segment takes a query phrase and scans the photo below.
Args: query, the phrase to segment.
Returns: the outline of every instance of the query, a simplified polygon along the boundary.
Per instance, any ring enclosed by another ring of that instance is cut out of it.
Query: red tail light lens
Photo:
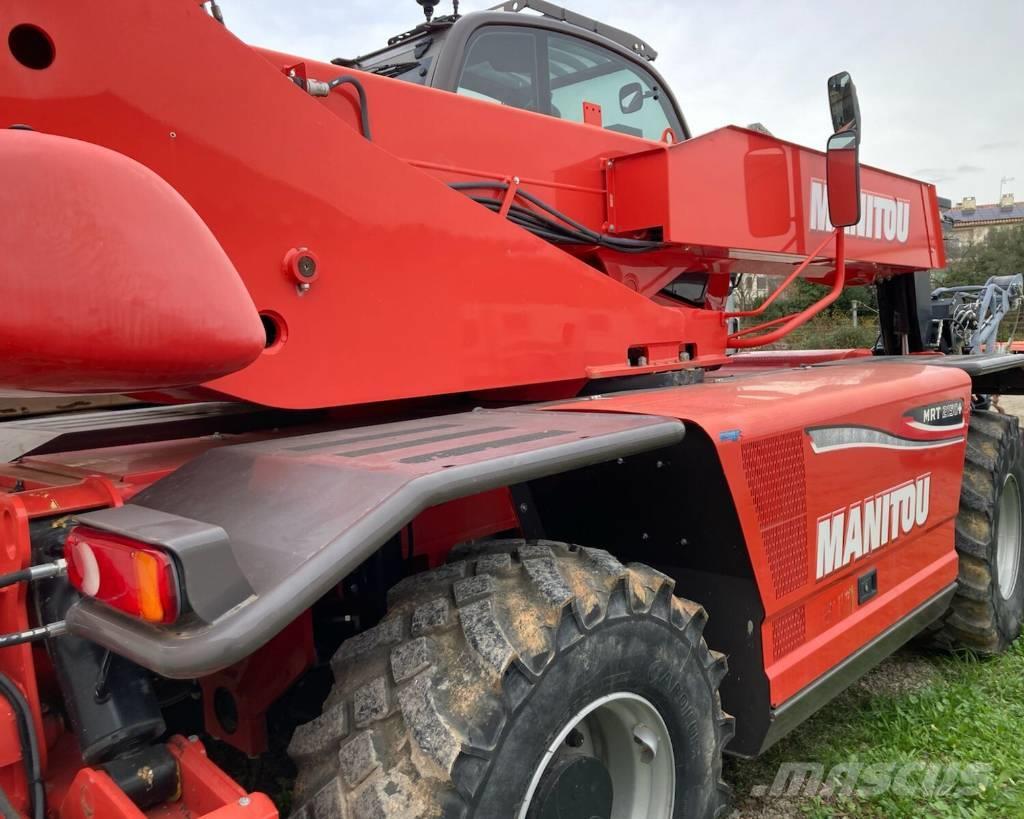
[[[64,543],[69,582],[84,594],[132,616],[154,623],[173,623],[180,613],[179,587],[175,565],[171,557],[156,547],[119,535],[83,526],[75,526]]]

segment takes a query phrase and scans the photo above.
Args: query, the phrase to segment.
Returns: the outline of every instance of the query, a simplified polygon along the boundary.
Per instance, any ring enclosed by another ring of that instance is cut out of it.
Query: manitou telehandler
[[[833,129],[825,154],[736,126],[693,137],[644,40],[538,0],[512,1],[489,11],[429,19],[370,55],[324,63],[244,45],[198,0],[6,0],[0,7],[0,389],[41,393],[130,395],[144,405],[0,424],[0,714],[0,783],[3,814],[72,819],[335,817],[706,817],[728,809],[721,755],[756,756],[911,637],[996,654],[1018,637],[1024,605],[1020,438],[1016,418],[972,409],[972,396],[1024,392],[1021,355],[947,356],[925,347],[931,319],[926,271],[945,264],[934,187],[858,164],[861,115],[848,73],[827,81]],[[881,351],[761,352],[832,303],[846,284],[878,287]],[[740,314],[725,306],[738,273],[799,276],[824,285],[821,301],[795,314],[763,321],[769,302]]]

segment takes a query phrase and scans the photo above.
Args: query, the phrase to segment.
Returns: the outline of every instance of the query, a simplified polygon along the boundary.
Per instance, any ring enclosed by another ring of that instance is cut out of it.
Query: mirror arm
[[[831,232],[808,256],[766,299],[760,306],[752,310],[729,312],[725,314],[725,319],[753,317],[761,315],[818,256],[828,243],[834,238]]]
[[[823,298],[796,314],[766,322],[729,335],[727,341],[727,346],[736,349],[759,347],[777,341],[819,314],[837,300],[845,285],[846,271],[845,246],[846,239],[845,228],[837,228],[815,252],[820,251],[834,236],[836,244],[835,253],[835,278],[831,290]],[[744,338],[748,334],[775,326],[785,320],[784,325],[775,330],[753,338]],[[798,273],[810,263],[815,255],[811,255],[793,273]],[[733,313],[725,315],[732,318],[741,315]],[[795,277],[792,273],[786,283]]]

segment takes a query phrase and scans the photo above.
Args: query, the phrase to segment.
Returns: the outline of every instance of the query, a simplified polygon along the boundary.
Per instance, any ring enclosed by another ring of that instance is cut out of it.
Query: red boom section
[[[727,343],[722,311],[731,272],[788,268],[801,252],[795,227],[782,229],[778,189],[764,180],[779,177],[780,160],[765,160],[771,171],[746,173],[751,136],[732,128],[672,149],[590,125],[567,122],[356,71],[367,92],[375,142],[360,135],[357,97],[351,86],[341,86],[324,99],[313,98],[287,78],[287,68],[326,80],[351,70],[255,50],[240,42],[190,0],[109,0],[101,17],[82,4],[8,0],[0,10],[0,29],[31,25],[53,50],[46,66],[0,47],[0,108],[11,121],[109,148],[146,165],[181,194],[217,239],[264,319],[270,343],[254,362],[226,375],[196,377],[202,391],[273,406],[300,408],[350,405],[434,395],[501,390],[507,399],[568,398],[588,379],[638,372],[721,362]],[[125,363],[120,391],[136,390],[166,357],[198,360],[212,352],[207,335],[183,333],[143,356],[130,323],[149,316],[167,293],[187,292],[192,310],[214,311],[227,322],[243,321],[242,310],[205,285],[169,288],[143,264],[129,299],[120,269],[83,263],[87,247],[104,246],[119,220],[79,224],[80,242],[66,251],[65,276],[88,280],[89,304],[103,302],[105,355]],[[451,190],[442,181],[514,178],[526,189],[595,230],[670,240],[664,249],[636,256],[579,246],[568,254]],[[32,358],[51,290],[36,281],[21,296],[36,330],[2,319],[11,355],[0,386],[41,388],[26,372],[45,369],[53,389],[82,390],[96,361],[53,354]],[[787,224],[804,224],[804,179],[789,166],[798,160],[812,175],[821,155],[760,136],[754,154],[789,151]],[[865,242],[866,261],[851,261],[851,280],[931,265],[933,256],[914,234],[912,255],[891,255]],[[683,271],[709,274],[705,309],[682,306],[659,293]],[[63,333],[66,346],[83,350],[96,343],[96,334],[78,322]],[[144,226],[136,237],[158,249],[167,245],[159,227]],[[29,224],[18,241],[32,248],[50,234]],[[897,231],[922,216],[893,205]],[[0,222],[21,205],[17,196],[0,205]],[[704,169],[699,185],[686,182],[695,159]],[[298,267],[307,256],[316,273],[304,282]],[[832,266],[824,258],[813,273],[827,279]],[[757,244],[768,220],[775,232]],[[879,189],[896,178],[879,175]],[[16,275],[4,260],[3,277]]]
[[[263,349],[263,330],[249,294],[227,257],[204,223],[178,193],[148,168],[118,153],[82,141],[19,130],[0,130],[0,245],[3,249],[0,301],[4,311],[0,326],[0,382],[26,389],[72,392],[141,390],[195,384],[236,370],[252,362]]]
[[[54,46],[54,62],[42,71],[22,65],[6,48],[0,48],[0,108],[11,121],[106,146],[146,164],[180,192],[210,228],[242,276],[256,306],[274,323],[277,342],[247,368],[208,384],[219,393],[264,404],[294,408],[332,406],[541,383],[585,381],[590,366],[626,366],[630,346],[665,346],[659,357],[677,360],[683,342],[711,352],[725,349],[725,329],[718,315],[706,314],[689,319],[677,310],[661,307],[591,267],[491,213],[361,135],[188,0],[113,0],[101,16],[82,3],[41,4],[17,0],[0,6],[0,29],[31,23],[45,33]],[[284,261],[304,246],[318,259],[317,279],[301,294]],[[368,83],[371,112],[386,110],[391,101]],[[118,279],[97,279],[92,286],[117,299]],[[471,120],[449,119],[453,133],[474,127]],[[469,111],[483,117],[497,108],[476,103]],[[115,334],[106,343],[127,350],[129,340]],[[454,95],[419,88],[418,93],[444,100]],[[196,304],[209,297],[197,289]],[[27,345],[13,344],[20,357]]]
[[[728,258],[764,262],[764,254],[799,262],[814,250],[833,229],[828,219],[825,154],[742,128],[726,127],[674,146],[663,146],[615,160],[610,176],[610,219],[623,231],[660,227],[666,240],[678,244],[703,244],[724,249]],[[945,260],[934,186],[867,166],[861,166],[861,222],[846,230],[850,279],[871,282],[879,265],[892,269],[925,269],[943,267]],[[818,275],[831,269],[826,262],[818,267]]]

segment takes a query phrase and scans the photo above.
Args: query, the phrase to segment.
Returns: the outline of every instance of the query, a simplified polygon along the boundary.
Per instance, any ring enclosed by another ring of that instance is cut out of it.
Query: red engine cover
[[[126,392],[200,383],[235,371],[254,361],[264,346],[265,334],[255,306],[232,263],[194,209],[156,173],[124,155],[90,143],[25,130],[1,130],[0,135],[0,303],[3,313],[0,329],[0,387],[59,392]]]

